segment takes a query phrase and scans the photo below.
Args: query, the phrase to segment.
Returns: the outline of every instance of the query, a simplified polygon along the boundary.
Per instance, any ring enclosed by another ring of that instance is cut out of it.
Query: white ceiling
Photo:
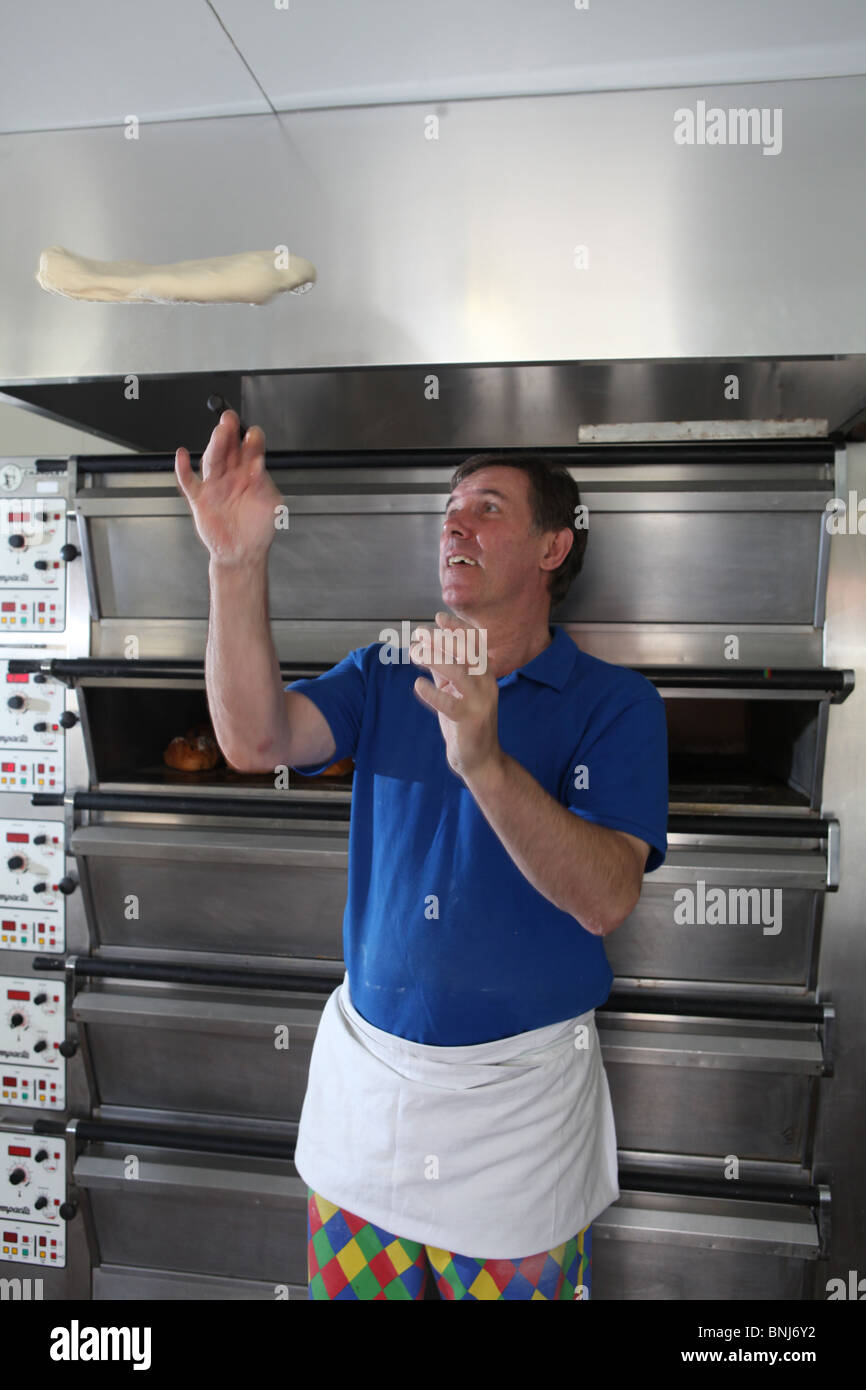
[[[131,114],[146,122],[339,106],[653,87],[717,85],[727,83],[866,74],[866,4],[859,0],[546,0],[336,0],[112,0],[43,0],[38,4],[0,0],[0,133],[121,124]]]

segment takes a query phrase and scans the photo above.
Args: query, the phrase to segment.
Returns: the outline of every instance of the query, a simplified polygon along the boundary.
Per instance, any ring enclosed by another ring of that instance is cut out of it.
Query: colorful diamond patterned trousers
[[[551,1251],[516,1259],[478,1259],[401,1238],[327,1200],[308,1187],[307,1220],[309,1296],[310,1300],[423,1300],[427,1286],[428,1268],[432,1268],[440,1296],[445,1300],[562,1300],[589,1299],[591,1281],[591,1225]]]

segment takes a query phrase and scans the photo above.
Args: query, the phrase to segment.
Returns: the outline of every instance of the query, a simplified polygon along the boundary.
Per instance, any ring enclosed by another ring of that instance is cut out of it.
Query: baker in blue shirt
[[[444,604],[433,632],[417,631],[409,649],[390,638],[353,651],[325,675],[286,686],[288,722],[306,733],[290,765],[311,776],[345,756],[354,758],[348,891],[343,924],[346,979],[327,1004],[315,1043],[296,1156],[298,1172],[326,1175],[330,1187],[309,1190],[310,1297],[416,1297],[426,1249],[445,1297],[574,1297],[573,1288],[588,1290],[589,1225],[547,1252],[518,1242],[576,1230],[562,1222],[593,1217],[617,1196],[612,1118],[593,1015],[613,983],[602,939],[629,915],[638,901],[643,874],[661,865],[666,852],[667,752],[663,701],[644,677],[586,654],[548,618],[581,567],[587,531],[577,524],[579,492],[567,469],[545,455],[487,454],[470,457],[453,476],[440,539],[439,572]],[[515,1114],[526,1114],[541,1096],[537,1132],[549,1134],[539,1188],[506,1238],[495,1210],[479,1218],[481,1163],[477,1157],[489,1132],[497,1134],[495,1169],[503,1198],[521,1182],[529,1136],[519,1137]],[[214,533],[196,507],[195,480],[179,456],[178,477],[212,557],[211,666],[219,654],[220,614],[241,589],[240,577],[216,576]],[[265,501],[257,439],[216,438],[232,415],[229,411],[212,437],[215,480],[246,472]],[[436,1143],[450,1152],[450,1183],[418,1185],[414,1154]],[[226,692],[208,684],[216,735],[229,760],[233,721],[218,724]],[[530,1259],[557,1270],[549,1291],[527,1277]],[[357,1268],[362,1230],[378,1250]],[[492,1244],[501,1245],[509,1278],[495,1274]],[[589,1038],[586,1062],[575,1054],[579,1030]],[[377,1223],[400,1212],[402,1231]]]
[[[571,1017],[606,1002],[613,979],[602,936],[627,915],[638,898],[642,860],[649,849],[648,870],[662,864],[666,844],[667,778],[663,701],[644,677],[581,652],[562,627],[553,627],[542,650],[506,675],[470,676],[470,667],[442,668],[473,705],[465,716],[470,727],[449,751],[434,710],[413,697],[419,668],[387,643],[356,649],[328,673],[287,686],[313,700],[334,733],[336,759],[354,758],[348,889],[344,918],[344,956],[355,1006],[375,1026],[404,1038],[443,1046],[487,1042]],[[486,581],[462,567],[452,589]],[[490,741],[490,766],[472,759],[479,741]],[[419,689],[432,701],[438,688],[422,681]],[[452,508],[450,527],[455,546],[459,524]],[[584,884],[581,860],[592,860]],[[318,774],[328,763],[298,771]]]

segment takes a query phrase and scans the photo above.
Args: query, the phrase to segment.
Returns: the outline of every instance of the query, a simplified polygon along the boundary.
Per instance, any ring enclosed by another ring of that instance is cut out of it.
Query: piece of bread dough
[[[51,246],[41,253],[37,282],[46,290],[72,298],[104,302],[207,303],[239,302],[262,305],[282,291],[301,293],[316,281],[317,273],[312,263],[301,257],[289,254],[287,268],[276,268],[278,254],[274,249],[196,260],[154,265],[132,261],[108,262],[84,258],[59,246]]]

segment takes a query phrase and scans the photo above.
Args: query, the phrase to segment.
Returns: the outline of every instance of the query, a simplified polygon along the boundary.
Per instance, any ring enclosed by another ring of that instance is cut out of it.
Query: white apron
[[[416,1043],[373,1027],[352,1006],[347,975],[327,1001],[314,1043],[294,1162],[302,1180],[322,1197],[401,1237],[476,1258],[520,1258],[557,1247],[588,1225],[619,1197],[614,1120],[593,1010],[573,1019],[482,1044],[444,1047]]]

